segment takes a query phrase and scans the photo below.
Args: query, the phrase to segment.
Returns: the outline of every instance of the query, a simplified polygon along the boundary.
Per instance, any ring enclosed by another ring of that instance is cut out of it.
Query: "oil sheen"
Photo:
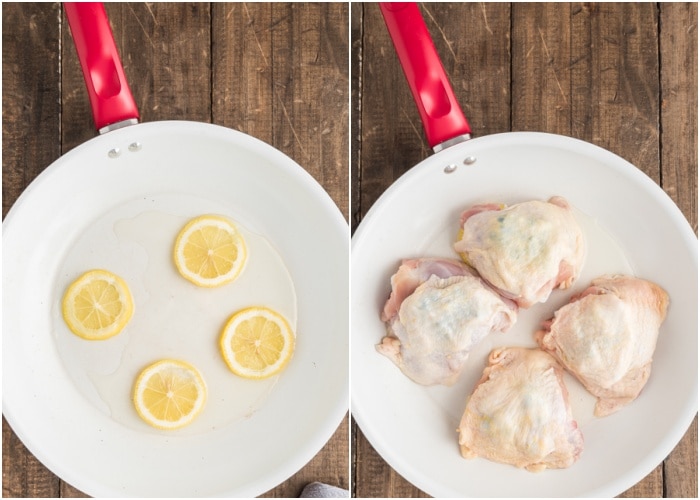
[[[77,390],[103,412],[124,425],[143,432],[166,433],[170,435],[189,435],[207,432],[253,416],[273,391],[279,375],[260,381],[243,379],[230,372],[222,358],[218,345],[220,332],[229,317],[238,310],[252,305],[264,305],[281,313],[296,332],[297,315],[296,296],[291,276],[275,247],[266,237],[247,228],[229,208],[204,200],[189,200],[165,195],[131,202],[115,209],[91,223],[74,244],[65,259],[56,283],[56,302],[53,307],[54,335],[62,361]],[[207,213],[217,213],[235,221],[248,247],[248,259],[242,272],[234,282],[215,288],[200,288],[180,276],[173,262],[172,252],[176,236],[189,219]],[[207,401],[201,414],[187,427],[173,431],[161,431],[150,427],[138,417],[131,402],[133,384],[141,370],[151,363],[164,358],[181,359],[195,366],[201,373],[207,386]],[[80,273],[93,268],[105,268],[122,277],[128,284],[134,299],[135,308],[133,318],[121,333],[106,341],[86,341],[72,334],[62,320],[60,303],[66,288]]]

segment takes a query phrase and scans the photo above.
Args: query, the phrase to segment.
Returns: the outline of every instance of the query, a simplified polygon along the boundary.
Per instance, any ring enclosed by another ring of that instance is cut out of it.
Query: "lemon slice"
[[[145,422],[159,429],[175,429],[180,428],[192,422],[201,411],[206,400],[206,386],[200,373],[191,365],[183,361],[177,360],[165,359],[154,363],[143,370],[134,383],[133,400],[136,411]]]
[[[129,288],[123,279],[106,270],[97,269],[88,271],[72,283],[64,294],[62,308],[63,317],[71,331],[81,338],[92,340],[103,340],[118,334],[126,325],[132,316],[134,307],[132,297]]]
[[[245,378],[254,379],[263,379],[276,374],[283,370],[291,358],[295,345],[295,336],[285,318],[267,307],[248,307],[233,314],[224,327],[220,339],[220,349],[226,363],[234,373]]]
[[[187,223],[177,236],[174,248],[174,259],[176,267],[182,276],[196,285],[204,287],[213,287],[220,286],[235,280],[242,270],[247,258],[247,249],[243,238],[234,223],[225,217],[214,215],[204,215],[193,219]]]

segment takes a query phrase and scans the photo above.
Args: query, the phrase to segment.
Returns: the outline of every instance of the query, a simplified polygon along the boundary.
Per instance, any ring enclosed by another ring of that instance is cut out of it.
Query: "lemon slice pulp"
[[[183,228],[178,235],[174,247],[174,262],[180,274],[185,278],[198,286],[207,287],[215,287],[229,283],[236,279],[242,270],[247,258],[247,251],[244,239],[233,222],[224,217],[216,215],[204,215],[190,220]]]
[[[126,325],[132,316],[133,312],[133,300],[127,284],[122,278],[108,271],[96,268],[85,273],[72,283],[64,294],[62,306],[63,317],[71,331],[79,337],[90,340],[103,340],[118,334]]]
[[[180,360],[165,359],[154,363],[143,370],[134,383],[133,400],[136,411],[144,421],[154,427],[167,430],[180,428],[192,422],[201,411],[206,400],[206,385],[200,373],[192,365]]]
[[[291,358],[295,345],[295,335],[285,318],[275,311],[269,308],[256,306],[241,310],[232,315],[224,327],[220,339],[220,349],[225,362],[234,373],[240,376],[251,379],[262,379],[275,375],[284,369]]]

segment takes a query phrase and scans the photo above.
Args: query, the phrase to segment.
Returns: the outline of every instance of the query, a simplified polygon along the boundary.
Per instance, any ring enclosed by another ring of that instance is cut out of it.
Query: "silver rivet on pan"
[[[450,164],[445,167],[444,170],[445,173],[450,173],[454,172],[457,168],[457,165],[455,164]]]
[[[130,152],[135,152],[140,150],[142,146],[141,143],[137,142],[134,142],[130,144],[128,148]]]
[[[476,157],[472,156],[468,156],[468,157],[464,159],[463,163],[466,165],[470,165],[475,163],[477,161]]]
[[[120,154],[120,149],[115,147],[108,152],[108,156],[111,158],[117,158]]]

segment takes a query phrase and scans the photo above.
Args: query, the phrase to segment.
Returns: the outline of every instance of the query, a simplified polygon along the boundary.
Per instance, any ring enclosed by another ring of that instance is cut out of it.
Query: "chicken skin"
[[[495,331],[506,331],[515,323],[518,308],[513,302],[503,299],[477,276],[470,268],[457,260],[424,258],[404,261],[391,280],[392,292],[382,312],[382,319],[387,324],[387,334],[376,348],[382,354],[390,359],[413,381],[422,385],[453,384],[457,379],[472,348],[488,334]]]
[[[493,204],[477,205],[463,212],[461,219],[461,235],[454,248],[470,266],[474,267],[483,279],[492,285],[503,295],[515,301],[520,307],[527,308],[538,302],[545,302],[554,288],[569,288],[578,277],[584,262],[585,248],[584,237],[567,201],[561,197],[553,197],[548,202],[536,200],[505,207]]]
[[[579,379],[589,392],[598,398],[594,411],[596,416],[604,416],[615,412],[637,398],[648,380],[660,326],[665,318],[669,300],[666,292],[656,284],[634,277],[619,275],[606,275],[592,281],[591,286],[555,312],[552,320],[545,322],[543,330],[537,332],[536,338],[541,348],[555,356],[569,372]]]
[[[550,468],[568,468],[578,459],[583,448],[583,437],[572,414],[568,399],[568,393],[563,382],[563,370],[552,356],[538,349],[513,347],[495,349],[490,355],[481,379],[468,401],[458,430],[461,453],[466,458],[482,457],[492,461],[509,464],[535,472]]]

